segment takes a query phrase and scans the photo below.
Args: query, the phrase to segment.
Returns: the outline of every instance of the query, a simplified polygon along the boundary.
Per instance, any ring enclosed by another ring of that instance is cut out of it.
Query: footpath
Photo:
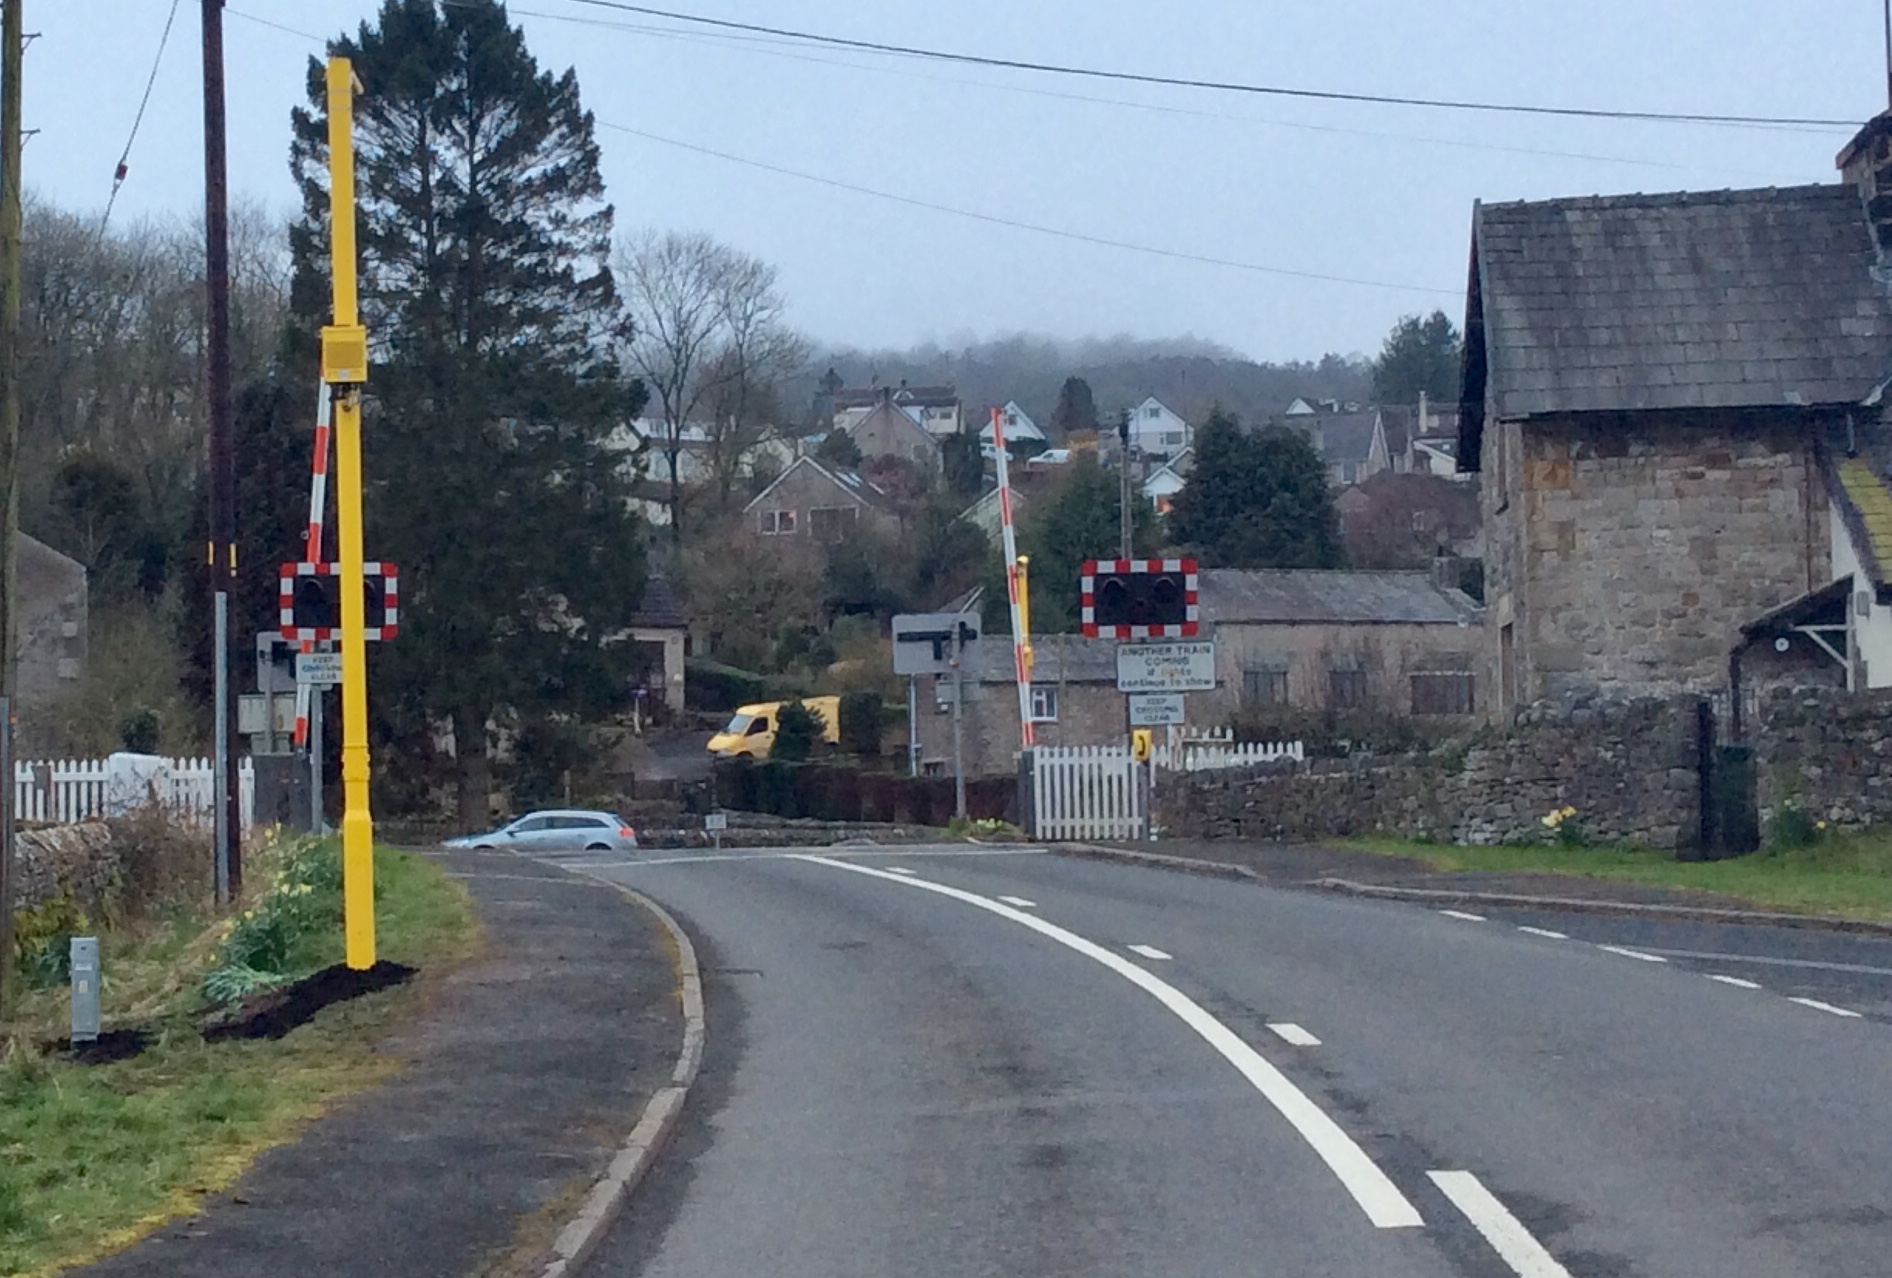
[[[407,1061],[390,1083],[345,1101],[293,1143],[265,1153],[232,1190],[209,1199],[199,1216],[173,1222],[134,1246],[76,1274],[253,1278],[257,1275],[322,1275],[326,1278],[491,1278],[543,1271],[554,1239],[617,1154],[654,1093],[670,1084],[684,1037],[676,954],[664,927],[652,912],[608,886],[508,854],[453,851],[438,854],[448,872],[463,879],[473,896],[486,941],[477,957],[441,979],[422,972],[423,1004],[415,1023],[381,1047]]]

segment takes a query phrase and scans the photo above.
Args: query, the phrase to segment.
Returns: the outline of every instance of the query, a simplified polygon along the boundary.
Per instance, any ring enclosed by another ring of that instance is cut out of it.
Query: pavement
[[[438,859],[471,889],[486,938],[480,955],[442,978],[422,972],[423,1011],[413,1026],[382,1046],[409,1061],[393,1081],[340,1104],[296,1142],[265,1153],[231,1191],[216,1196],[199,1216],[172,1224],[112,1258],[78,1272],[87,1275],[189,1275],[193,1278],[255,1278],[256,1274],[365,1278],[500,1274],[545,1247],[609,1164],[653,1093],[670,1083],[683,1033],[676,972],[665,931],[651,911],[596,881],[512,854],[443,852]]]
[[[959,846],[659,854],[588,869],[653,895],[686,925],[703,959],[709,1026],[705,1063],[675,1139],[585,1271],[601,1278],[928,1278],[1278,1275],[1282,1278],[1883,1278],[1892,1249],[1892,939],[1579,913],[1479,911],[1360,899],[1011,848]]]

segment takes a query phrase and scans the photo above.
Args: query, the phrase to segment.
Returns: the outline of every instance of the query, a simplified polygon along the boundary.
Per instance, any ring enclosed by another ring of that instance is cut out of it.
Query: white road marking
[[[1533,935],[1555,940],[1565,940],[1569,939],[1567,934],[1553,930],[1524,925],[1519,925],[1518,930]]]
[[[1461,920],[1480,922],[1486,921],[1485,917],[1480,915],[1451,909],[1442,909],[1437,912],[1445,916]]]
[[[918,872],[906,867],[890,866],[886,868],[889,873],[904,875],[914,875]]]
[[[856,847],[830,849],[831,855],[855,858],[899,856],[907,858],[1000,857],[1049,855],[1045,849],[984,847],[977,849],[930,850],[911,846],[877,846],[872,848]],[[804,854],[777,850],[732,851],[725,853],[704,852],[661,857],[647,857],[632,855],[625,860],[605,863],[613,867],[638,868],[652,866],[689,865],[749,861],[798,859]]]
[[[1862,1014],[1851,1010],[1839,1007],[1817,1000],[1805,997],[1790,996],[1789,1001],[1810,1008],[1845,1018],[1861,1018]]]
[[[1267,1028],[1291,1045],[1302,1047],[1321,1046],[1321,1040],[1299,1025],[1291,1023],[1269,1023]]]
[[[1604,944],[1598,944],[1597,948],[1606,952],[1650,963],[1667,963],[1667,959],[1661,956],[1627,948]]]
[[[1892,977],[1892,968],[1839,962],[1787,958],[1774,956],[1685,950],[1648,947],[1649,952],[1673,957],[1727,963],[1761,965]]]
[[[1024,898],[1013,896],[1000,896],[995,899],[1018,908],[1036,908],[1036,903]]]
[[[1552,1256],[1511,1213],[1472,1173],[1464,1171],[1431,1171],[1428,1176],[1473,1225],[1499,1255],[1520,1278],[1571,1278],[1569,1271]]]
[[[1708,974],[1708,979],[1727,985],[1748,990],[1758,990],[1762,988],[1758,983],[1742,978],[1719,974]]]
[[[942,895],[1008,919],[1097,962],[1148,993],[1218,1052],[1290,1123],[1341,1182],[1377,1228],[1417,1228],[1424,1224],[1416,1208],[1370,1157],[1334,1120],[1252,1047],[1193,1000],[1146,969],[1081,936],[986,897],[923,879],[889,875],[879,869],[806,853],[797,859]]]
[[[1149,945],[1140,944],[1129,944],[1126,948],[1135,953],[1152,960],[1167,961],[1172,959],[1172,955]]]

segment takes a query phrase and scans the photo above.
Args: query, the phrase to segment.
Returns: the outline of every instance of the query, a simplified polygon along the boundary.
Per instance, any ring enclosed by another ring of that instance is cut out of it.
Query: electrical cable
[[[1118,71],[957,52],[823,34],[717,18],[629,3],[624,0],[567,0],[572,3],[724,29],[869,52],[1056,75],[1244,94],[1487,113],[1519,114],[1608,120],[1766,127],[1857,128],[1857,121],[1802,117],[1780,117],[1646,111],[1488,102],[1321,90]]]
[[[325,46],[326,42],[322,37],[267,19],[233,9],[226,5],[224,10],[226,14],[285,33],[297,36],[316,44]]]
[[[1221,258],[1091,235],[919,199],[812,174],[597,119],[598,126],[690,152],[840,190],[935,212],[1093,245],[1183,261],[1276,276],[1442,296],[1460,296],[1462,290],[1349,277]]]
[[[144,117],[181,0],[172,1],[148,78],[124,148],[115,168],[113,183],[99,228],[99,238],[103,238],[117,197],[128,175],[128,160]]]

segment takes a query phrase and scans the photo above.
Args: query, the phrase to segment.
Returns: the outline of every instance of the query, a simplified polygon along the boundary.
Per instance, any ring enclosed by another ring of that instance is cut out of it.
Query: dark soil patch
[[[41,1047],[49,1053],[65,1055],[75,1063],[85,1065],[103,1065],[131,1058],[141,1053],[150,1042],[150,1034],[148,1030],[134,1028],[105,1031],[93,1040],[73,1044],[68,1037],[46,1042]]]
[[[247,997],[233,1009],[205,1025],[202,1032],[207,1042],[234,1039],[278,1039],[311,1020],[324,1008],[406,982],[416,971],[410,966],[383,960],[362,971],[339,964],[326,968],[289,985]]]

